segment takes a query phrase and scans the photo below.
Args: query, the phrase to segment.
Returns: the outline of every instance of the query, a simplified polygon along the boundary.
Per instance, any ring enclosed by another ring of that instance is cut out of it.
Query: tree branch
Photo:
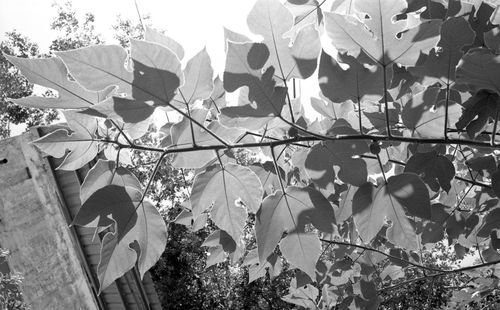
[[[339,241],[335,241],[324,239],[319,239],[323,242],[340,245],[350,246],[378,253],[392,259],[398,260],[418,268],[436,272],[442,272],[442,270],[429,267],[418,264],[386,253],[380,250],[373,248],[367,247],[362,245],[354,244],[346,242]]]
[[[439,273],[429,275],[422,277],[407,280],[394,285],[383,288],[377,291],[380,292],[391,290],[405,285],[414,282],[424,280],[431,278],[438,277],[450,274],[463,272],[466,271],[473,270],[479,268],[490,266],[500,263],[500,260],[496,260],[494,261],[480,264],[451,270],[439,272]]]

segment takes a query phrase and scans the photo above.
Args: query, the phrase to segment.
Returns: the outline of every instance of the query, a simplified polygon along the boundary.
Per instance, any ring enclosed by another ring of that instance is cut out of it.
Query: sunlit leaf
[[[57,169],[66,170],[75,170],[80,168],[95,158],[98,152],[98,142],[93,138],[97,129],[97,123],[95,119],[88,116],[84,116],[73,111],[65,111],[63,113],[71,130],[63,129],[59,129],[32,142],[42,151],[54,157],[59,158],[65,156],[67,150],[69,152]]]
[[[113,161],[99,159],[95,165],[88,172],[81,186],[80,193],[80,200],[82,204],[96,191],[108,185],[116,185],[137,190],[141,190],[141,185],[138,179],[127,169],[120,166],[116,167],[116,163]]]
[[[475,91],[477,91],[481,89],[488,90],[495,92],[500,95],[500,55],[495,54],[489,50],[484,48],[476,48],[474,49],[470,49],[461,59],[456,69],[457,82],[466,84],[470,88]]]
[[[33,96],[16,99],[11,100],[18,104],[29,107],[40,108],[80,109],[89,107],[97,103],[102,101],[112,92],[112,88],[104,87],[96,90],[100,91],[91,91],[84,89],[81,85],[74,81],[69,80],[66,66],[60,59],[56,57],[41,59],[31,59],[15,57],[4,54],[8,61],[15,65],[28,80],[32,83],[53,89],[59,94],[56,98],[49,97]]]
[[[306,286],[302,286],[294,290],[287,295],[281,298],[287,302],[303,307],[307,309],[316,309],[316,299],[319,293],[318,289],[314,285],[307,284]]]
[[[309,187],[302,188],[292,186],[287,188],[285,194],[280,189],[273,194],[268,196],[263,200],[261,208],[257,214],[256,225],[256,235],[260,261],[264,262],[267,257],[272,253],[280,240],[284,232],[293,233],[297,233],[299,238],[304,231],[305,225],[311,223],[318,229],[324,232],[330,233],[334,231],[335,217],[334,210],[326,198],[319,192]]]
[[[67,51],[57,52],[55,54],[62,59],[68,68],[69,72],[81,85],[87,89],[96,91],[104,89],[110,86],[117,86],[120,93],[131,94],[131,83],[133,79],[133,73],[124,65],[127,58],[127,52],[121,47],[117,45],[96,45]]]
[[[182,60],[184,56],[184,49],[178,42],[167,36],[147,26],[145,28],[144,37],[146,41],[148,41],[156,43],[164,46],[168,48],[174,52],[180,60]]]
[[[191,105],[197,100],[208,98],[212,92],[213,86],[212,78],[213,74],[210,57],[205,48],[188,61],[188,62],[184,71],[185,83],[179,90],[179,92],[175,98],[179,102]]]
[[[181,121],[173,125],[171,129],[171,149],[182,148],[194,144],[202,146],[215,145],[221,144],[220,142],[204,130],[197,126],[192,125],[189,118],[183,117]],[[202,151],[184,152],[174,154],[172,165],[179,168],[200,168],[211,161],[217,158],[215,151],[211,150]],[[220,138],[230,143],[235,141],[243,132],[237,129],[232,128],[228,128],[220,124],[219,121],[212,121],[206,128],[210,130]],[[199,109],[195,109],[190,112],[191,118],[203,124],[205,121],[208,110]],[[193,141],[193,134],[195,142]],[[191,131],[192,127],[193,133]]]
[[[433,48],[439,39],[440,20],[433,20],[423,21],[416,27],[408,28],[408,20],[404,19],[395,21],[396,16],[404,12],[407,7],[406,0],[362,1],[357,0],[354,4],[355,8],[358,12],[366,14],[364,19],[359,21],[351,17],[334,13],[325,12],[325,28],[330,39],[338,50],[347,52],[354,57],[358,57],[362,51],[382,66],[386,66],[394,62],[404,65],[414,65],[417,61],[421,52],[426,52]]]
[[[273,76],[276,68],[270,67],[263,74],[262,71],[264,65],[269,57],[269,50],[264,44],[258,43],[236,43],[228,42],[228,50],[224,75],[224,87],[228,92],[232,92],[244,86],[248,86],[248,101],[245,105],[226,107],[221,109],[220,122],[229,127],[241,127],[249,129],[260,129],[268,122],[275,117],[280,115],[282,109],[285,104],[286,89],[283,87],[276,87],[276,83]]]
[[[386,219],[391,221],[392,225],[387,231],[387,238],[395,244],[407,249],[418,249],[418,241],[414,226],[409,219],[407,215],[415,216],[427,219],[431,219],[430,200],[428,191],[424,184],[416,174],[408,173],[403,173],[389,178],[387,184],[381,184],[377,187],[368,182],[363,185],[358,189],[353,198],[353,209],[354,221],[361,237],[363,238],[364,242],[370,242],[377,234],[384,224]]]
[[[249,14],[247,20],[249,28],[253,33],[260,35],[264,38],[263,42],[268,48],[270,52],[268,64],[274,67],[278,76],[283,80],[287,80],[291,78],[307,78],[315,71],[317,64],[317,58],[321,50],[319,36],[318,32],[313,24],[306,26],[300,30],[290,45],[290,38],[285,38],[285,34],[291,29],[294,24],[293,14],[279,1],[275,0],[258,0]]]
[[[316,233],[307,233],[295,232],[289,234],[279,242],[279,247],[283,255],[290,264],[302,270],[312,278],[315,278],[315,269],[316,263],[321,253],[321,243]]]
[[[252,249],[246,256],[243,262],[242,266],[250,266],[248,270],[249,277],[248,284],[264,276],[268,273],[271,279],[275,278],[277,276],[281,273],[282,269],[282,260],[276,253],[272,253],[267,259],[265,263],[260,263],[257,249]]]
[[[444,133],[446,114],[446,110],[448,110],[448,128],[452,128],[451,124],[454,124],[461,114],[461,107],[452,100],[447,108],[444,101],[438,102],[437,100],[439,88],[435,87],[431,87],[413,96],[405,105],[402,112],[403,123],[411,130],[413,136],[424,138],[444,138]]]
[[[99,287],[101,291],[136,265],[138,266],[139,273],[142,279],[145,272],[151,268],[160,258],[165,248],[167,241],[167,228],[164,220],[153,205],[153,204],[146,200],[139,205],[136,211],[137,213],[135,222],[130,221],[124,229],[128,232],[121,239],[116,232],[108,232],[102,240],[101,257],[97,271],[99,279]],[[133,202],[137,205],[137,200]]]
[[[204,211],[213,205],[210,213],[210,217],[219,228],[225,231],[237,242],[242,234],[248,211],[255,213],[259,208],[263,193],[262,186],[258,177],[248,168],[233,164],[227,164],[223,167],[217,165],[210,167],[205,171],[196,176],[193,185],[191,196],[191,202],[193,213],[195,220]]]

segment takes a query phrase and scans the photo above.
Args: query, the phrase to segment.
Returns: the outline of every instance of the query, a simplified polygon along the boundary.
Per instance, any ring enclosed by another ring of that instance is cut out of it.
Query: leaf
[[[188,61],[188,62],[184,71],[185,83],[179,90],[179,92],[174,99],[180,102],[189,105],[193,105],[196,100],[202,100],[207,98],[211,95],[213,88],[212,75],[213,77],[213,71],[210,58],[205,48]]]
[[[211,161],[217,158],[215,151],[211,150],[187,152],[176,153],[173,157],[172,165],[177,168],[201,168]],[[191,120],[184,116],[181,121],[173,125],[171,129],[172,142],[171,149],[181,148],[193,144],[191,130]],[[210,130],[220,138],[225,140],[229,143],[233,143],[243,132],[237,129],[224,127],[217,121],[212,121],[206,128]],[[195,139],[195,144],[202,146],[218,145],[221,143],[206,131],[197,126],[192,125]],[[190,113],[191,118],[203,124],[205,121],[208,110],[198,109],[193,109]]]
[[[83,203],[77,214],[73,220],[72,225],[77,225],[87,227],[95,227],[106,228],[111,226],[119,241],[131,230],[137,220],[137,216],[135,208],[134,201],[140,201],[142,195],[137,189],[127,189],[122,186],[111,184],[98,189],[87,199]]]
[[[441,155],[434,151],[430,152],[424,153],[416,153],[408,160],[404,170],[404,172],[409,172],[421,175],[423,180],[434,192],[438,192],[441,187],[444,190],[448,193],[451,188],[451,182],[455,175],[455,169],[452,162],[445,156]]]
[[[399,266],[391,265],[387,265],[381,273],[380,276],[382,280],[387,280],[388,277],[391,280],[396,280],[400,278],[404,278],[405,276],[404,270]]]
[[[274,67],[281,79],[286,80],[293,78],[306,78],[312,75],[316,68],[317,64],[317,58],[321,50],[319,34],[314,25],[308,25],[301,29],[290,47],[290,39],[283,37],[293,27],[294,23],[293,15],[280,1],[274,0],[258,0],[250,12],[247,18],[248,27],[254,33],[260,35],[264,38],[263,42],[268,48],[270,52],[268,64]]]
[[[418,64],[413,68],[408,69],[414,75],[421,77],[423,85],[431,85],[438,82],[444,85],[449,85],[455,81],[455,68],[463,55],[462,48],[466,45],[472,44],[474,39],[474,33],[470,27],[468,22],[462,16],[449,19],[444,22],[441,28],[441,37],[438,44],[439,48],[435,48],[430,51],[429,55],[422,64]]]
[[[223,27],[224,31],[224,35],[225,43],[228,41],[240,43],[248,43],[252,41],[251,39],[244,35],[233,31],[225,27]],[[227,48],[226,47],[225,52],[227,52]],[[227,47],[227,45],[224,46]]]
[[[96,191],[108,185],[124,186],[127,190],[130,189],[141,190],[141,184],[137,178],[126,168],[119,166],[117,168],[114,161],[99,159],[95,165],[88,172],[80,188],[80,200],[82,204]]]
[[[206,268],[208,268],[219,263],[221,263],[225,261],[227,256],[226,255],[226,254],[221,246],[217,247],[214,247],[210,248],[207,254]]]
[[[387,237],[392,243],[407,249],[418,249],[418,242],[416,233],[414,227],[407,217],[406,212],[410,215],[426,219],[431,219],[430,199],[428,191],[425,185],[417,175],[410,173],[403,173],[389,178],[386,184],[381,184],[376,188],[372,183],[368,182],[361,186],[355,194],[353,198],[353,208],[354,222],[362,239],[367,243],[371,241],[378,233],[384,224],[385,219],[392,221],[392,225],[387,231]]]
[[[457,129],[466,129],[467,133],[470,137],[475,138],[485,130],[491,120],[497,116],[497,110],[500,103],[499,100],[499,95],[488,91],[480,90],[465,102],[463,103],[464,109],[462,114],[456,124]]]
[[[119,97],[113,97],[87,109],[80,112],[80,113],[98,117],[116,120],[123,123],[136,125],[144,121],[149,124],[149,117],[155,112],[155,107],[145,102]]]
[[[264,73],[260,73],[269,57],[269,50],[264,44],[258,43],[238,43],[228,42],[228,50],[226,60],[226,65],[223,79],[224,87],[228,92],[232,92],[244,86],[248,86],[248,101],[245,105],[226,107],[221,110],[220,120],[223,125],[230,127],[242,127],[252,130],[256,130],[261,128],[273,118],[280,115],[282,109],[285,104],[286,89],[283,87],[275,87],[276,83],[273,79],[274,72],[274,68],[268,68]]]
[[[70,152],[56,169],[72,171],[80,168],[95,158],[98,152],[98,142],[94,140],[94,135],[97,128],[97,123],[95,119],[91,117],[82,115],[72,111],[64,111],[63,113],[72,131],[71,133],[66,129],[59,129],[32,142],[38,148],[45,153],[54,157],[59,158],[65,156],[68,149]]]
[[[69,73],[85,88],[89,90],[96,91],[104,89],[110,86],[117,86],[120,93],[131,94],[131,83],[133,79],[133,73],[126,68],[125,64],[127,57],[127,52],[121,47],[117,45],[95,45],[67,51],[55,52],[55,55],[62,59],[68,68]]]
[[[97,270],[100,286],[99,293],[118,278],[137,264],[141,280],[146,271],[153,267],[160,258],[165,248],[167,241],[167,228],[163,219],[153,204],[146,200],[137,209],[137,219],[134,225],[130,221],[126,229],[127,233],[123,238],[119,238],[118,234],[110,232],[106,234],[102,240],[101,257]],[[133,202],[137,205],[137,200]]]
[[[282,267],[282,260],[276,253],[272,253],[267,259],[265,263],[261,264],[258,257],[258,253],[257,249],[252,249],[246,256],[242,266],[250,266],[248,270],[249,276],[248,284],[266,275],[266,272],[268,272],[271,279],[275,278],[281,273]]]
[[[204,100],[203,103],[203,107],[207,109],[211,110],[215,109],[219,114],[220,112],[220,108],[226,107],[225,90],[223,86],[223,83],[219,77],[218,75],[214,80],[213,84],[214,86],[212,92],[209,97],[209,98]]]
[[[288,234],[285,238],[283,238],[279,244],[280,250],[289,263],[303,271],[313,279],[315,278],[315,267],[321,253],[321,243],[316,233],[309,233],[296,232]]]
[[[174,97],[178,87],[184,84],[184,76],[181,70],[181,65],[176,55],[169,49],[157,44],[144,41],[135,40],[131,40],[131,56],[133,64],[134,79],[132,85],[132,95],[134,99],[145,101],[151,100],[157,105],[164,106],[168,104]]]
[[[48,97],[32,96],[16,99],[10,99],[15,103],[23,106],[44,109],[48,108],[63,109],[77,109],[86,108],[106,99],[113,89],[109,88],[98,92],[87,90],[83,88],[77,82],[68,80],[68,72],[66,67],[60,59],[56,57],[41,59],[32,59],[15,57],[4,54],[8,61],[21,70],[21,74],[27,78],[29,82],[53,89],[59,94],[56,98]]]
[[[487,49],[481,48],[472,48],[461,59],[457,66],[456,71],[457,82],[465,84],[473,91],[484,90],[489,90],[500,95],[500,55],[497,55]]]
[[[285,2],[285,6],[291,11],[294,16],[294,29],[299,29],[309,24],[320,24],[322,20],[323,16],[322,12],[321,7],[317,0],[289,0]]]
[[[178,215],[172,222],[181,225],[188,227],[191,231],[195,232],[205,227],[206,223],[207,223],[208,217],[205,213],[200,215],[196,220],[196,222],[193,218],[191,210],[183,209]]]
[[[220,246],[222,247],[224,251],[230,253],[235,251],[237,246],[236,243],[231,236],[224,231],[222,230],[217,230],[213,232],[205,239],[205,240],[201,246],[211,247],[215,247]]]
[[[305,162],[305,167],[308,174],[315,184],[321,188],[332,192],[336,175],[334,166],[339,167],[338,177],[341,181],[352,185],[359,186],[366,182],[368,175],[365,160],[358,158],[351,158],[355,155],[363,154],[369,151],[369,147],[366,141],[358,140],[330,140],[315,145],[310,149]],[[357,134],[355,130],[346,126],[337,127],[330,133],[335,134]]]
[[[272,253],[280,240],[284,232],[293,233],[297,233],[298,238],[303,236],[305,225],[311,223],[319,230],[328,233],[334,232],[335,217],[334,210],[328,201],[321,193],[310,187],[299,187],[291,186],[286,188],[284,195],[280,189],[271,195],[267,196],[262,202],[261,208],[257,214],[255,228],[260,262],[264,262],[267,257]]]
[[[348,219],[352,216],[352,201],[354,194],[357,190],[357,187],[351,185],[347,185],[347,190],[341,193],[340,196],[339,208],[335,210],[335,215],[338,223],[342,223]]]
[[[373,281],[369,281],[365,279],[362,279],[354,285],[354,290],[356,294],[355,299],[355,305],[361,309],[371,310],[377,310],[381,301],[375,285]]]
[[[168,48],[174,52],[179,59],[180,60],[182,60],[184,56],[184,50],[182,46],[176,41],[169,37],[147,26],[145,28],[144,37],[146,41],[148,41],[162,45]]]
[[[414,137],[427,138],[444,138],[444,130],[446,114],[446,105],[442,102],[438,102],[437,99],[439,88],[435,87],[430,87],[425,90],[413,96],[405,105],[402,112],[402,119],[405,126],[410,129]],[[448,108],[448,122],[447,126],[450,127],[458,118],[461,113],[461,109],[459,105],[451,101],[450,100]]]
[[[394,21],[397,15],[405,12],[407,7],[406,1],[400,0],[357,1],[354,4],[357,11],[365,14],[365,18],[359,21],[349,16],[329,12],[325,12],[325,28],[328,36],[339,51],[347,51],[351,56],[358,57],[362,51],[381,65],[385,67],[394,62],[407,66],[412,66],[416,64],[421,52],[426,53],[436,44],[439,39],[440,20],[433,20],[423,21],[415,27],[408,29],[408,19]]]
[[[198,218],[203,211],[213,204],[210,217],[219,228],[225,231],[236,241],[238,241],[242,233],[247,216],[247,212],[241,204],[242,203],[247,207],[250,212],[256,212],[259,208],[263,193],[262,186],[257,176],[248,168],[233,164],[227,164],[223,167],[216,165],[212,166],[203,172],[196,175],[193,184],[191,195],[191,202],[194,219]]]
[[[276,170],[274,165],[272,161],[268,161],[263,163],[258,163],[248,166],[259,178],[261,182],[264,192],[266,196],[271,194],[280,188],[280,184]],[[285,177],[285,173],[283,169],[279,168],[280,176],[283,180]]]
[[[481,226],[479,232],[478,230],[477,236],[482,237],[488,237],[493,229],[500,229],[500,208],[496,208],[496,209],[491,210],[484,218]]]
[[[376,66],[372,66],[368,68],[359,63],[354,57],[344,54],[339,54],[338,56],[341,63],[349,65],[348,69],[344,70],[336,60],[323,51],[321,55],[318,75],[319,85],[323,94],[329,99],[336,103],[341,103],[348,100],[351,100],[356,103],[367,100],[376,101],[382,99],[384,86],[383,81],[383,73],[380,67]]]
[[[57,53],[63,60],[68,67],[69,71],[86,89],[99,90],[112,85],[117,85],[119,92],[124,93],[139,101],[152,101],[157,105],[167,105],[175,95],[177,88],[184,83],[184,78],[179,60],[171,50],[159,44],[143,41],[131,40],[131,55],[133,67],[132,73],[124,66],[127,55],[124,49],[118,46],[110,45],[94,46]]]
[[[316,303],[316,299],[319,293],[318,289],[314,286],[310,284],[307,284],[296,289],[287,295],[283,296],[282,299],[286,302],[294,304],[307,309],[317,309]]]
[[[208,255],[206,264],[206,268],[207,268],[218,263],[224,262],[228,256],[233,263],[237,261],[241,258],[244,253],[244,249],[237,244],[225,231],[221,230],[217,230],[210,234],[207,238],[202,245],[209,247],[208,251]]]
[[[480,156],[469,159],[465,161],[465,164],[471,169],[478,172],[481,175],[490,175],[490,176],[494,174],[497,168],[496,164],[495,157],[491,155],[487,155],[489,156]]]

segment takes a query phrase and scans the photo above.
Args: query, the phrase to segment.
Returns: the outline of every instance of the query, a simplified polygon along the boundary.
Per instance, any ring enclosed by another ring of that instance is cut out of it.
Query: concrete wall
[[[23,289],[26,302],[35,310],[42,309],[98,309],[87,279],[81,265],[65,217],[61,211],[62,203],[48,162],[29,142],[37,138],[35,131],[17,137],[0,141],[0,246],[10,250],[9,264],[11,271],[20,273],[24,276]]]

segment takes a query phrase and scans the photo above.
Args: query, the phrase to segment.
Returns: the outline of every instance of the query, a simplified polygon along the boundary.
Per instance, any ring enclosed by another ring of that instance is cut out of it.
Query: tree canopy
[[[157,184],[183,175],[185,185],[172,190],[170,207],[180,204],[183,210],[170,222],[180,224],[195,232],[207,226],[213,228],[201,245],[208,249],[207,266],[225,262],[248,267],[249,282],[264,277],[275,278],[287,270],[295,269],[283,301],[309,309],[441,307],[460,308],[479,306],[485,309],[498,307],[499,219],[500,176],[498,127],[500,84],[499,19],[495,3],[476,1],[335,1],[330,9],[315,0],[299,1],[258,0],[247,18],[249,29],[263,39],[255,43],[244,35],[226,29],[226,62],[223,74],[215,77],[208,52],[203,49],[183,65],[184,50],[179,43],[147,25],[142,36],[131,38],[126,48],[118,45],[92,45],[69,50],[61,49],[47,58],[26,58],[3,54],[31,83],[51,89],[57,96],[30,96],[13,98],[12,103],[31,108],[60,110],[68,124],[33,142],[46,154],[64,159],[58,169],[76,170],[96,157],[101,158],[89,172],[81,188],[82,208],[72,224],[97,228],[103,245],[98,273],[101,290],[136,264],[142,274],[156,264],[164,251],[170,231],[155,205],[162,201],[149,194],[156,193]],[[296,81],[313,79],[321,90],[317,97],[305,98],[296,95]],[[155,168],[139,169],[131,154],[150,158]],[[478,260],[467,266],[454,262],[467,253],[475,254]],[[153,125],[152,118],[158,112],[169,120],[162,127]],[[399,291],[403,288],[416,294],[411,299]],[[169,166],[164,175],[157,172]]]

